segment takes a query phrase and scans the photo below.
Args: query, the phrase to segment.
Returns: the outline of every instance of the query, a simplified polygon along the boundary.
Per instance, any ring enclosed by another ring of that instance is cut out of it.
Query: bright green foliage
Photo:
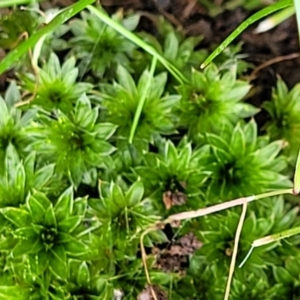
[[[211,146],[211,150],[210,165],[209,169],[212,173],[212,179],[209,181],[207,193],[209,199],[213,201],[227,200],[261,193],[266,190],[290,187],[291,183],[287,177],[281,174],[286,169],[287,163],[285,157],[279,155],[283,145],[282,141],[269,142],[267,137],[257,137],[257,126],[254,119],[246,124],[238,123],[232,131],[228,130],[221,130],[220,135],[212,134],[206,134],[207,143]]]
[[[65,298],[66,296],[69,299],[80,299],[84,298],[91,299],[113,299],[114,290],[112,284],[108,283],[105,277],[99,275],[91,265],[83,261],[73,259],[68,262],[68,282],[64,288],[66,292]]]
[[[76,81],[78,74],[78,68],[75,67],[75,58],[71,57],[61,66],[58,57],[53,53],[52,53],[47,63],[38,72],[38,78],[31,74],[26,74],[26,76],[21,76],[24,85],[24,89],[28,90],[34,97],[32,103],[38,105],[42,104],[44,109],[50,110],[55,109],[60,109],[62,112],[67,113],[71,110],[78,99],[81,96],[92,88],[91,84],[82,82],[78,83]]]
[[[223,300],[233,248],[236,229],[240,218],[240,206],[220,212],[159,227],[162,220],[176,218],[171,214],[185,212],[179,216],[191,216],[210,210],[192,211],[237,198],[275,190],[278,194],[286,192],[277,189],[292,187],[290,170],[286,170],[288,160],[295,159],[290,155],[298,146],[298,84],[290,92],[280,79],[273,93],[273,102],[264,104],[272,119],[266,126],[268,136],[260,136],[256,121],[242,120],[254,116],[258,109],[244,102],[251,86],[239,76],[250,67],[242,61],[241,44],[232,47],[202,72],[198,68],[206,55],[206,48],[198,51],[201,38],[195,37],[186,38],[183,32],[158,17],[155,37],[139,32],[137,37],[132,33],[137,27],[139,15],[124,18],[121,10],[112,16],[118,23],[112,24],[106,14],[91,6],[87,8],[94,13],[77,13],[93,1],[81,0],[55,17],[12,50],[0,63],[0,69],[11,69],[19,58],[18,67],[12,71],[18,73],[18,83],[12,81],[0,102],[0,299],[23,300],[74,300],[91,299],[108,300],[151,299],[143,262],[141,242],[143,237],[149,274],[159,299],[188,300],[204,299]],[[231,288],[230,299],[280,300],[297,298],[299,291],[299,235],[254,249],[242,268],[236,267]],[[249,202],[238,249],[237,265],[245,258],[254,240],[272,234],[278,235],[290,228],[300,228],[298,198],[278,196],[267,199],[265,194],[256,197],[257,201]],[[11,49],[17,36],[9,33],[13,24],[2,29],[0,17],[0,35],[8,43],[6,49]],[[34,52],[31,66],[20,59],[30,49]],[[288,4],[289,0],[283,0],[274,5],[276,9]],[[77,19],[58,27],[76,14]],[[51,52],[66,49],[67,44],[71,52]],[[20,22],[16,19],[16,31],[20,31]],[[139,114],[141,108],[141,114],[133,125],[134,116]],[[45,11],[47,19],[52,12]]]
[[[101,96],[100,100],[104,110],[103,120],[118,125],[117,136],[118,140],[117,142],[120,147],[127,144],[135,112],[148,80],[150,80],[149,73],[146,69],[136,84],[133,78],[125,68],[119,65],[117,72],[117,81],[113,85],[105,84],[101,84]],[[137,130],[136,130],[133,142],[135,144],[139,144],[143,150],[148,142],[152,142],[154,137],[159,134],[170,134],[175,132],[175,123],[176,118],[173,112],[173,107],[180,100],[180,95],[163,95],[167,79],[167,73],[162,73],[154,77],[140,117]]]
[[[100,21],[98,17],[94,15],[83,12],[81,14],[81,19],[77,19],[71,23],[71,30],[75,37],[70,40],[70,45],[72,48],[72,53],[81,61],[79,66],[81,75],[82,75],[91,70],[97,76],[102,77],[106,71],[114,71],[118,63],[128,67],[129,65],[129,57],[132,57],[135,45],[126,39],[104,23]],[[111,17],[115,20],[120,22],[126,28],[131,31],[133,31],[137,25],[139,20],[138,15],[130,16],[123,19],[122,13],[118,13]]]
[[[134,170],[141,178],[147,188],[148,193],[153,193],[156,201],[156,205],[163,211],[162,206],[162,194],[169,191],[173,194],[179,193],[184,197],[186,197],[183,202],[177,205],[187,204],[180,210],[185,210],[188,208],[196,209],[202,207],[204,203],[200,196],[203,198],[204,191],[200,188],[209,176],[211,174],[206,171],[205,164],[201,165],[207,160],[209,153],[209,148],[205,146],[195,151],[193,151],[190,143],[182,143],[177,149],[171,141],[166,141],[161,149],[160,153],[147,153],[144,157],[144,166],[136,167]]]
[[[24,113],[14,107],[14,104],[21,100],[21,95],[15,83],[16,82],[12,82],[6,92],[4,99],[0,96],[0,174],[3,170],[3,161],[6,154],[6,150],[11,143],[20,155],[25,155],[28,150],[28,148],[31,138],[26,132],[27,129],[30,128],[30,123],[35,113],[35,110],[29,110]]]
[[[62,194],[54,205],[43,193],[36,192],[29,196],[25,207],[17,208],[7,207],[1,210],[3,215],[14,227],[14,234],[8,236],[1,241],[1,251],[10,251],[15,258],[22,255],[28,255],[28,263],[33,274],[40,275],[49,270],[53,276],[62,279],[66,278],[67,272],[67,257],[82,257],[90,252],[89,246],[78,238],[81,233],[75,231],[83,221],[85,214],[86,202],[86,198],[73,199],[73,192],[70,187]],[[13,249],[9,248],[14,245]]]
[[[279,284],[268,283],[267,276],[262,277],[258,277],[250,273],[240,279],[234,279],[231,291],[231,296],[233,300],[246,299],[260,300],[271,299],[281,299],[277,298],[280,293],[281,288]],[[247,284],[244,283],[247,282]]]
[[[239,212],[235,211],[228,211],[223,214],[219,213],[211,216],[206,216],[193,222],[193,228],[203,242],[203,246],[199,249],[193,258],[190,268],[192,273],[196,267],[199,274],[206,274],[205,279],[210,279],[210,285],[211,291],[208,292],[208,299],[212,298],[218,290],[219,286],[219,279],[227,276],[232,254],[234,242],[235,232],[239,219]],[[273,285],[277,276],[272,276],[271,267],[281,263],[280,256],[276,256],[279,248],[285,251],[286,247],[281,246],[276,248],[274,244],[258,248],[254,250],[242,269],[236,268],[232,289],[232,297],[237,300],[247,296],[247,299],[278,299],[274,296],[279,292],[279,285]],[[284,203],[283,197],[272,199],[267,199],[265,205],[268,205],[261,216],[257,216],[253,208],[252,204],[249,204],[249,212],[244,224],[239,243],[239,249],[237,259],[237,266],[242,261],[250,248],[252,241],[255,239],[274,232],[279,232],[297,224],[297,209],[290,210]],[[291,243],[290,248],[295,249],[291,244],[297,244],[290,240]],[[220,297],[224,293],[223,289],[220,289]],[[291,255],[292,252],[283,252],[287,255]],[[253,289],[248,289],[249,284]],[[279,280],[278,282],[282,283],[285,281]],[[269,213],[272,208],[272,214]]]
[[[142,229],[152,224],[158,219],[156,210],[153,207],[152,200],[144,197],[144,187],[141,181],[137,181],[124,192],[121,187],[115,184],[100,183],[99,188],[100,199],[90,199],[89,204],[102,225],[99,229],[98,238],[98,244],[104,253],[110,253],[111,257],[106,258],[111,259],[121,260],[125,257],[131,260],[136,258],[136,252],[138,247],[139,239]],[[166,238],[162,235],[158,241],[165,241]]]
[[[82,179],[83,174],[93,167],[100,167],[106,157],[114,151],[114,147],[106,141],[114,132],[116,128],[113,124],[107,123],[98,123],[98,108],[92,108],[88,98],[84,96],[78,100],[75,109],[69,117],[59,111],[56,113],[54,119],[47,115],[42,115],[38,124],[31,130],[35,138],[34,144],[36,149],[44,160],[56,163],[58,173],[68,175],[72,183],[77,187]]]
[[[212,64],[202,72],[194,70],[191,76],[191,83],[179,86],[178,91],[182,97],[179,106],[178,105],[181,126],[188,129],[189,136],[196,141],[200,138],[202,134],[209,132],[218,133],[220,129],[229,124],[235,124],[239,119],[253,116],[258,110],[249,104],[240,102],[248,92],[251,86],[245,81],[237,80],[234,68],[221,73],[215,65]]]
[[[23,164],[13,146],[10,145],[7,149],[4,161],[4,168],[1,170],[3,174],[0,177],[0,207],[11,206],[17,207],[21,204],[24,204],[28,193],[30,191],[34,188],[40,190],[51,191],[51,187],[58,189],[57,185],[52,186],[55,181],[54,172],[55,165],[51,164],[38,168],[35,165],[36,154],[34,151],[24,159],[24,164]]]
[[[201,42],[202,38],[193,36],[185,37],[182,30],[175,30],[171,24],[161,17],[158,17],[156,25],[158,33],[157,34],[157,38],[147,33],[143,32],[140,35],[143,40],[149,45],[151,45],[154,49],[182,72],[185,74],[191,74],[191,67],[198,67],[203,62],[206,55],[206,50],[195,50],[196,46]],[[152,57],[145,57],[144,53],[137,53],[134,58],[135,59],[134,64],[136,72],[141,68],[145,68],[151,61]],[[158,70],[164,70],[162,66],[158,65]]]
[[[289,295],[290,299],[295,299],[299,296],[300,284],[300,279],[298,269],[299,271],[300,266],[299,262],[299,258],[297,254],[293,256],[287,257],[285,261],[283,266],[274,267],[273,269],[273,273],[276,281],[279,286],[279,291],[278,295],[282,297],[285,297],[285,295]]]
[[[296,158],[298,152],[300,139],[300,120],[299,116],[300,112],[299,95],[300,97],[300,84],[296,84],[289,92],[288,88],[282,79],[278,78],[277,85],[273,90],[272,97],[272,101],[265,102],[263,106],[268,112],[271,118],[271,120],[266,124],[266,128],[268,133],[272,139],[276,139],[280,138],[285,140],[287,143],[286,153],[289,154],[289,159],[294,162]]]

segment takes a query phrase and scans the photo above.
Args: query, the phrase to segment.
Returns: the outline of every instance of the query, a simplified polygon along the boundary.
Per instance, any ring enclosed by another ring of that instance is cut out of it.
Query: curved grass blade
[[[150,89],[152,80],[154,75],[155,70],[157,61],[156,57],[152,57],[152,62],[149,74],[149,79],[145,88],[143,91],[143,93],[140,98],[139,101],[134,117],[133,123],[130,132],[129,143],[132,143],[133,141],[134,135],[136,131],[137,125],[138,127],[138,122],[144,106],[144,104],[149,94]]]
[[[297,25],[298,31],[299,41],[299,45],[300,43],[300,1],[298,0],[294,0],[294,4],[296,13]]]
[[[267,18],[258,24],[257,28],[253,31],[256,33],[262,33],[272,29],[280,24],[286,20],[290,17],[295,14],[295,8],[293,5],[282,10]]]
[[[46,0],[1,0],[0,4],[0,8],[7,7],[9,7],[17,5],[24,5],[34,3],[45,1]]]
[[[293,193],[297,195],[298,194],[300,193],[300,148],[299,150],[296,163],[294,178],[294,182]]]
[[[223,41],[208,57],[203,63],[200,67],[200,68],[204,68],[216,58],[234,39],[238,36],[249,26],[259,20],[275,12],[290,6],[292,5],[292,0],[283,0],[279,2],[271,5],[259,11],[250,17],[242,23]],[[300,0],[295,0],[295,2],[299,1]]]
[[[65,9],[60,13],[50,22],[42,28],[33,34],[26,40],[24,41],[7,55],[0,63],[0,74],[1,74],[8,69],[12,67],[13,64],[25,54],[27,53],[29,49],[34,47],[41,37],[55,30],[55,28],[64,23],[81,11],[89,5],[95,2],[97,0],[82,0]]]
[[[137,36],[128,30],[118,23],[113,20],[103,12],[95,7],[91,6],[88,6],[87,9],[91,12],[95,14],[99,19],[118,32],[129,40],[137,45],[143,49],[154,57],[163,64],[166,69],[174,76],[179,83],[183,83],[188,81],[187,80],[181,72],[167,60],[162,56],[151,46],[150,46]]]

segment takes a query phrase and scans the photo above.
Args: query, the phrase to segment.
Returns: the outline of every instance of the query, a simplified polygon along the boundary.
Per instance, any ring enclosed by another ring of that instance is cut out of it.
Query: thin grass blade
[[[208,57],[200,67],[204,68],[216,58],[225,48],[249,26],[259,20],[267,16],[280,10],[288,7],[292,5],[292,0],[283,0],[281,1],[273,4],[259,11],[250,17],[242,23],[223,41]],[[295,0],[295,2],[299,2],[299,0]]]
[[[300,1],[298,0],[294,0],[294,5],[296,14],[297,24],[298,29],[299,43],[300,45]]]
[[[129,40],[137,45],[143,49],[162,63],[167,70],[174,76],[179,83],[183,83],[188,81],[187,80],[183,74],[174,66],[167,60],[162,56],[151,46],[150,46],[137,36],[128,30],[118,23],[113,20],[103,12],[95,7],[91,6],[88,6],[87,9],[91,12],[95,14],[99,19],[118,32]]]
[[[0,4],[0,8],[7,7],[15,6],[16,5],[25,5],[39,2],[46,1],[44,0],[1,0]]]
[[[300,192],[300,148],[299,151],[296,163],[294,178],[294,186],[293,190],[294,194],[299,194]]]
[[[1,74],[8,69],[12,67],[14,63],[30,50],[29,49],[33,48],[40,38],[56,29],[60,25],[64,23],[91,4],[97,0],[82,0],[70,6],[64,10],[59,14],[50,22],[42,28],[33,34],[26,40],[9,53],[0,63],[0,74]]]
[[[138,122],[144,106],[144,104],[149,94],[152,80],[154,75],[155,70],[157,61],[156,57],[153,57],[149,74],[149,79],[145,88],[142,95],[139,100],[138,106],[135,113],[133,123],[130,132],[129,143],[132,143],[133,141],[134,135],[136,131],[137,125],[138,127]]]

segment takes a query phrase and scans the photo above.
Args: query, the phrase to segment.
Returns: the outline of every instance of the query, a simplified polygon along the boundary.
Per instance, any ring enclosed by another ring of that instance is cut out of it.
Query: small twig
[[[228,300],[229,298],[232,280],[235,267],[239,241],[242,229],[246,214],[248,202],[246,200],[243,204],[243,207],[239,222],[237,228],[234,242],[234,246],[232,256],[229,272],[226,289],[224,297],[224,300]]]
[[[258,72],[267,67],[273,64],[281,62],[281,61],[290,60],[298,58],[300,54],[298,53],[291,53],[291,54],[283,56],[279,56],[266,61],[267,62],[264,62],[255,68],[252,72],[249,77],[250,80],[252,80],[256,78]]]

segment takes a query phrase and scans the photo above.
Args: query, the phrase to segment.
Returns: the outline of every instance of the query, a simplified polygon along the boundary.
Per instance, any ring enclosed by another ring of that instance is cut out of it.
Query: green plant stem
[[[294,194],[299,194],[300,190],[300,148],[299,150],[296,163],[294,178],[294,188],[293,190]]]
[[[153,57],[150,70],[149,79],[145,88],[139,100],[139,102],[135,113],[133,122],[131,127],[129,139],[129,140],[130,145],[133,141],[134,136],[139,120],[141,114],[146,100],[150,90],[151,84],[154,74],[157,62],[157,61],[156,57]]]
[[[142,40],[137,36],[125,28],[120,24],[116,22],[113,20],[102,11],[98,9],[95,7],[89,5],[87,8],[91,12],[95,14],[99,19],[118,32],[129,40],[137,45],[143,49],[162,63],[167,70],[174,76],[179,83],[183,84],[184,82],[188,82],[188,81],[182,73],[162,56],[151,46],[150,46]]]
[[[22,5],[34,3],[45,1],[46,0],[1,0],[0,4],[0,8],[7,7],[9,7],[17,5]]]
[[[300,1],[298,0],[294,0],[294,5],[296,13],[297,24],[298,30],[299,42],[299,46],[300,44]]]
[[[292,0],[283,0],[279,2],[262,9],[250,17],[245,21],[238,26],[217,48],[213,51],[203,63],[200,67],[200,68],[204,68],[218,56],[227,46],[249,26],[259,20],[275,12],[290,6],[292,5]],[[299,2],[299,0],[295,0],[295,2]],[[297,10],[296,8],[296,12],[297,14]]]
[[[89,5],[95,2],[97,0],[82,0],[70,6],[64,10],[59,14],[50,22],[42,28],[33,34],[26,40],[19,45],[6,56],[0,63],[0,74],[1,74],[8,69],[12,67],[13,64],[17,61],[32,48],[37,44],[40,38],[49,33],[54,31],[58,26],[64,23],[82,10]]]

